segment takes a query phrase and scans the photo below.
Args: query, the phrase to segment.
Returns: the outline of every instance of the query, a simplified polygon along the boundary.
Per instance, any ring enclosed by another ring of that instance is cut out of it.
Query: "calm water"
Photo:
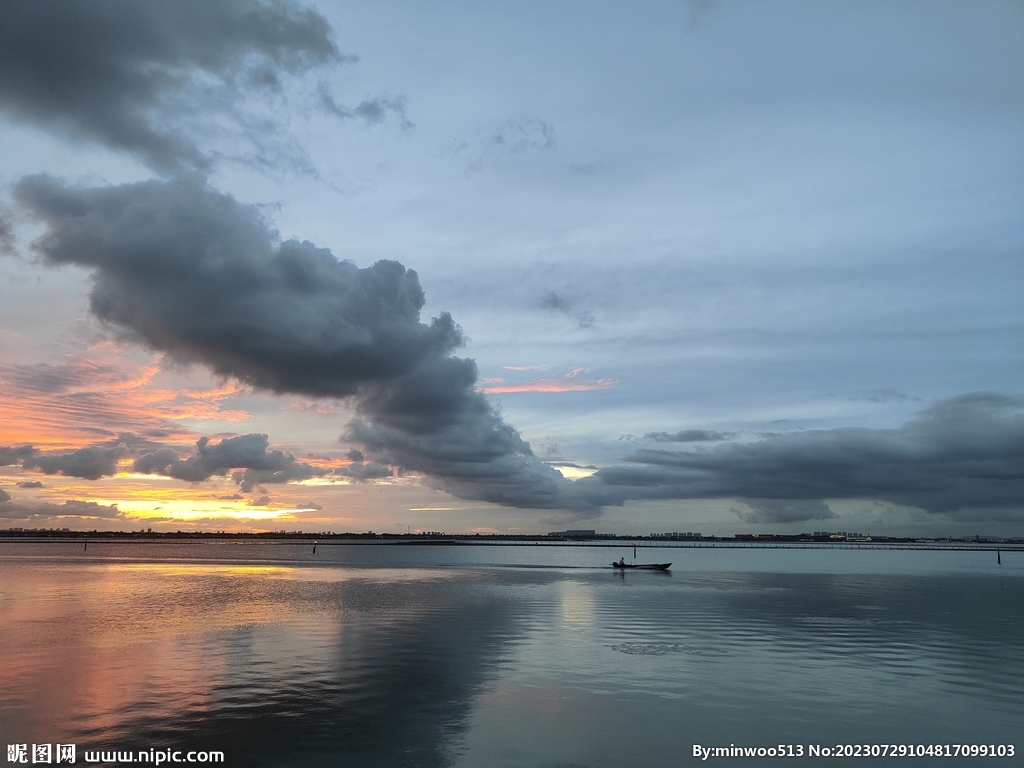
[[[1003,553],[1001,567],[988,552],[729,550],[641,550],[641,560],[674,561],[672,573],[615,573],[603,565],[632,550],[570,548],[325,546],[257,544],[89,544],[0,544],[0,734],[4,743],[74,743],[83,749],[222,749],[230,766],[697,766],[691,746],[863,743],[1016,744],[1017,758],[913,759],[913,764],[1024,766],[1024,553]],[[710,758],[708,765],[903,765],[907,759]]]

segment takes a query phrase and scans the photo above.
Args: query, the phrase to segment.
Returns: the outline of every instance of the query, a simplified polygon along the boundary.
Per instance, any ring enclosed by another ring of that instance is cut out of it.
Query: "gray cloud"
[[[338,104],[325,85],[321,83],[319,87],[319,94],[322,105],[330,113],[344,120],[359,118],[367,125],[375,125],[383,122],[389,112],[398,118],[402,128],[409,129],[414,127],[406,115],[404,98],[398,97],[394,98],[376,97],[365,97],[355,108],[349,108]]]
[[[232,376],[261,389],[318,396],[354,396],[358,417],[347,430],[348,439],[365,444],[370,464],[341,473],[358,479],[389,474],[388,466],[428,474],[438,486],[464,497],[518,506],[563,507],[559,489],[570,488],[562,476],[533,457],[531,449],[476,390],[476,363],[449,356],[463,341],[462,332],[446,312],[425,325],[418,316],[425,299],[416,273],[391,260],[360,269],[307,242],[289,241],[279,244],[255,209],[209,189],[199,178],[187,178],[96,189],[71,189],[48,177],[28,177],[16,186],[17,199],[49,229],[33,246],[50,264],[75,264],[94,269],[91,309],[98,317],[182,361],[203,363],[220,375]],[[170,448],[139,456],[135,468],[195,481],[232,468],[246,468],[237,479],[245,485],[277,481],[307,465],[265,466],[204,457],[216,447],[204,444],[198,456],[181,462]]]
[[[560,312],[576,320],[580,328],[591,328],[595,320],[593,313],[580,307],[576,304],[555,292],[551,291],[543,296],[540,303],[541,308]]]
[[[58,474],[92,480],[115,474],[118,460],[128,454],[125,445],[118,445],[113,447],[104,447],[92,446],[65,453],[35,455],[25,458],[22,462],[23,468],[36,470],[48,475]]]
[[[909,401],[916,401],[920,402],[920,398],[909,395],[889,388],[864,391],[848,398],[854,400],[863,399],[869,402],[880,403],[884,403],[892,401],[902,402]]]
[[[31,457],[35,453],[35,449],[29,445],[19,447],[7,446],[0,446],[0,466],[8,466],[20,464],[24,460]]]
[[[14,233],[14,221],[10,211],[0,203],[0,253],[16,253],[16,237]]]
[[[11,500],[10,494],[2,489],[0,489],[0,503],[7,502]]]
[[[682,443],[689,442],[718,441],[726,439],[723,434],[715,431],[710,431],[694,429],[682,430],[674,433],[662,432],[653,432],[644,434],[644,440],[652,442],[678,442]]]
[[[767,499],[742,499],[747,506],[749,511],[731,509],[741,520],[750,523],[761,523],[772,524],[827,519],[838,517],[822,500]]]
[[[283,483],[325,475],[326,471],[298,461],[291,455],[278,450],[268,450],[269,440],[266,434],[248,434],[224,439],[217,443],[211,443],[210,438],[204,437],[197,441],[195,454],[182,461],[176,450],[166,447],[140,454],[134,461],[135,471],[147,474],[158,474],[192,482],[204,481],[215,475],[223,475],[233,469],[232,478],[244,493],[263,483]]]
[[[428,483],[462,498],[483,500],[511,506],[545,508],[560,507],[571,501],[566,493],[572,485],[554,470],[535,457],[529,445],[500,416],[482,394],[476,391],[477,369],[474,361],[449,357],[434,360],[406,377],[365,387],[356,402],[357,417],[349,424],[343,438],[363,445],[366,455],[373,461],[426,475]]]
[[[518,157],[540,150],[553,150],[557,145],[554,128],[551,123],[532,117],[523,116],[519,118],[510,118],[495,128],[483,131],[475,141],[457,141],[453,150],[454,156],[461,156],[467,161],[467,173],[479,172],[487,165],[503,165]]]
[[[36,480],[34,481],[20,481],[16,483],[16,486],[20,488],[40,488],[45,487],[41,481]]]
[[[626,458],[635,466],[609,467],[575,484],[594,504],[615,504],[624,499],[663,498],[742,498],[758,500],[752,507],[753,522],[788,514],[805,514],[814,507],[797,508],[795,502],[842,498],[878,499],[944,514],[964,510],[978,518],[999,514],[999,509],[1014,509],[1019,516],[1024,490],[1024,398],[982,391],[940,401],[897,430],[853,428],[789,433],[750,443],[728,443],[709,450],[672,451],[643,449]],[[791,508],[772,506],[766,500],[784,500]]]
[[[373,462],[362,462],[335,469],[335,475],[347,477],[354,480],[365,481],[377,479],[382,479],[394,476],[392,468],[384,464]]]
[[[92,502],[77,500],[66,500],[63,505],[39,502],[21,502],[8,496],[7,500],[0,497],[0,519],[17,520],[51,520],[64,517],[75,517],[117,519],[124,517],[115,504],[107,506]]]
[[[519,507],[571,510],[585,516],[628,500],[710,498],[787,500],[791,505],[752,506],[753,521],[824,513],[823,508],[794,503],[835,498],[881,499],[937,512],[1017,506],[1024,497],[1024,431],[1021,399],[988,392],[941,401],[912,422],[893,430],[845,429],[789,433],[750,443],[726,442],[712,449],[678,451],[643,449],[626,458],[627,465],[606,468],[574,483],[544,463],[478,390],[475,361],[452,356],[464,337],[448,314],[420,323],[424,296],[416,273],[391,260],[361,269],[308,242],[279,242],[255,209],[214,191],[197,177],[96,189],[71,189],[48,177],[28,177],[16,186],[16,197],[48,230],[33,246],[50,264],[74,264],[93,269],[92,311],[102,319],[182,361],[197,362],[262,389],[324,397],[350,396],[356,413],[342,437],[363,447],[357,465],[338,473],[359,479],[397,471],[423,473],[429,484],[460,497]],[[187,461],[158,450],[138,458],[137,468],[195,481],[236,468],[234,479],[245,487],[300,478],[315,470],[279,452],[266,452],[266,436],[244,436],[203,446]],[[718,432],[650,433],[652,441],[683,442],[723,438]],[[242,447],[256,451],[245,458],[220,456]],[[562,300],[552,293],[552,309]]]
[[[287,241],[279,244],[255,209],[215,192],[197,178],[81,190],[68,188],[47,177],[28,177],[17,184],[16,197],[50,229],[33,247],[51,264],[72,263],[95,269],[90,309],[101,319],[132,332],[151,347],[169,352],[182,361],[203,363],[220,375],[233,376],[261,389],[321,396],[353,395],[362,383],[405,374],[415,369],[423,360],[444,355],[462,342],[462,333],[445,312],[428,325],[418,322],[424,296],[416,273],[393,261],[381,261],[363,270],[308,242]]]
[[[208,161],[176,125],[176,116],[197,109],[188,99],[217,90],[203,109],[215,109],[243,88],[278,89],[281,73],[299,73],[318,65],[344,60],[331,40],[331,28],[324,17],[314,11],[293,8],[284,3],[249,0],[180,0],[171,3],[122,1],[61,3],[54,0],[39,0],[29,3],[5,3],[0,31],[0,108],[7,116],[69,137],[86,139],[137,155],[156,170],[168,171],[185,167],[204,167]]]

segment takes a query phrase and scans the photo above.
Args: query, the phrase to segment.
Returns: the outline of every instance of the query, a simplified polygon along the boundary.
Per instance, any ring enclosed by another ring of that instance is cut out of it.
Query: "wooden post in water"
[[[997,564],[1001,564],[1001,553],[999,549],[997,549]]]

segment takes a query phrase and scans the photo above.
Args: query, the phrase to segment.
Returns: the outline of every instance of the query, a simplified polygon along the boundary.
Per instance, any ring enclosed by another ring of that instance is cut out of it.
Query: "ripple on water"
[[[688,646],[676,643],[672,644],[658,643],[623,643],[610,646],[612,650],[629,655],[656,656],[668,654],[683,654],[701,656],[719,656],[728,655],[728,651],[718,648]]]

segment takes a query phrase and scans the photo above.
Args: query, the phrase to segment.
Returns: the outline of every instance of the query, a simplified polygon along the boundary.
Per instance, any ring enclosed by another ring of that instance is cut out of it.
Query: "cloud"
[[[797,522],[811,520],[831,519],[838,516],[822,500],[768,499],[743,499],[750,511],[731,509],[741,520],[750,523],[760,523],[771,524]]]
[[[133,333],[143,342],[182,361],[203,363],[219,375],[234,377],[260,389],[320,396],[353,395],[364,382],[401,376],[414,370],[425,360],[443,356],[462,342],[462,334],[446,312],[426,324],[418,322],[424,295],[415,272],[394,261],[381,261],[363,270],[306,241],[277,242],[256,209],[212,190],[194,177],[91,189],[71,189],[46,176],[24,178],[16,187],[16,195],[32,214],[48,225],[48,231],[33,247],[51,264],[75,264],[95,270],[89,306],[98,318]]]
[[[99,361],[76,358],[59,364],[43,363],[4,365],[0,366],[0,374],[7,384],[15,386],[24,391],[51,394],[80,390],[85,387],[95,388],[102,383],[114,383],[123,373],[122,369],[108,360]]]
[[[73,517],[113,519],[121,519],[125,517],[115,504],[103,505],[93,502],[78,500],[66,500],[62,505],[40,502],[21,502],[0,491],[0,519],[17,520],[52,520],[60,518]]]
[[[356,462],[351,465],[340,467],[335,470],[336,475],[341,476],[360,481],[365,481],[377,479],[382,479],[394,476],[394,471],[387,465],[374,462]]]
[[[608,378],[593,380],[578,378],[583,374],[591,373],[589,369],[574,366],[560,379],[548,378],[516,382],[509,382],[500,377],[483,379],[479,391],[488,394],[522,393],[531,392],[558,393],[599,390],[614,386],[618,382]],[[538,366],[511,367],[502,366],[508,370],[522,371],[544,369]]]
[[[24,460],[31,457],[35,452],[34,447],[30,445],[25,445],[20,447],[4,446],[0,446],[0,466],[8,466],[20,464]]]
[[[282,3],[251,0],[178,0],[174,2],[87,2],[65,3],[41,0],[7,5],[0,31],[0,108],[8,117],[72,138],[95,141],[113,149],[133,153],[157,171],[206,167],[208,161],[180,128],[179,118],[191,112],[216,111],[243,89],[278,90],[281,74],[298,74],[320,65],[344,60],[331,39],[331,28],[322,14]],[[206,95],[200,108],[194,100]]]
[[[452,151],[454,156],[468,160],[466,168],[467,173],[479,172],[487,165],[504,166],[516,159],[538,151],[553,150],[557,145],[554,126],[549,122],[536,118],[522,116],[518,118],[510,118],[496,127],[480,130],[476,139],[468,141],[457,140]]]
[[[551,291],[542,297],[540,304],[542,308],[563,313],[576,321],[580,328],[588,329],[592,327],[595,321],[594,315],[588,310],[582,309],[578,305],[555,292]]]
[[[540,460],[479,389],[476,363],[452,354],[464,342],[461,330],[445,312],[427,323],[419,321],[424,298],[417,274],[392,260],[361,269],[308,242],[279,241],[255,209],[214,191],[197,177],[79,190],[39,175],[18,182],[15,196],[47,229],[33,247],[50,265],[73,264],[94,270],[90,307],[99,318],[178,360],[202,363],[221,376],[236,378],[259,389],[324,398],[349,397],[355,413],[342,438],[361,447],[366,466],[348,469],[349,476],[395,470],[423,474],[428,484],[463,498],[525,508],[564,509],[586,516],[628,500],[722,498],[816,501],[837,498],[879,499],[936,512],[1019,506],[1024,494],[1024,400],[984,392],[943,401],[897,430],[845,429],[793,433],[684,451],[642,449],[627,457],[627,463],[572,482]],[[245,488],[321,473],[283,453],[266,451],[266,436],[256,435],[197,445],[199,454],[183,461],[165,452],[139,458],[136,467],[193,481],[236,468],[233,478]],[[761,505],[749,514],[789,515]],[[254,452],[228,458],[236,448]]]
[[[625,499],[720,498],[753,499],[750,522],[823,511],[825,507],[799,506],[795,502],[831,499],[869,499],[916,507],[934,513],[958,513],[981,519],[1012,509],[1019,517],[1024,496],[1024,398],[982,391],[939,401],[899,429],[848,428],[787,433],[748,443],[729,442],[709,450],[674,451],[642,449],[626,458],[635,466],[608,467],[576,484],[593,504],[616,504]]]
[[[366,97],[354,108],[345,107],[337,103],[324,84],[319,85],[319,94],[322,105],[330,113],[344,120],[359,118],[367,125],[375,125],[384,121],[389,112],[399,119],[400,126],[407,130],[413,128],[413,124],[406,115],[404,98]]]
[[[241,492],[249,492],[256,486],[266,483],[284,483],[325,475],[327,471],[296,460],[294,456],[276,449],[268,451],[269,440],[267,434],[248,434],[223,439],[218,443],[211,443],[210,438],[205,436],[196,442],[196,453],[183,461],[174,449],[166,447],[138,455],[134,463],[135,472],[147,474],[158,474],[191,482],[204,481],[215,475],[223,475],[232,470],[232,479],[239,484]]]
[[[868,402],[881,403],[892,401],[906,401],[911,400],[920,402],[920,398],[909,395],[889,388],[881,389],[869,390],[861,394]]]
[[[210,189],[195,177],[92,189],[72,189],[47,176],[22,179],[15,194],[29,212],[47,225],[47,231],[33,246],[50,265],[73,264],[94,269],[90,308],[101,319],[181,361],[203,363],[219,375],[233,377],[260,389],[322,397],[352,396],[357,416],[345,433],[366,447],[371,466],[348,472],[384,476],[385,465],[429,475],[433,483],[465,497],[519,506],[557,506],[561,475],[534,458],[530,448],[476,389],[476,363],[450,355],[463,341],[462,332],[446,312],[424,324],[418,315],[425,299],[416,273],[391,260],[361,269],[308,242],[279,242],[255,209]],[[204,479],[233,465],[203,458],[213,447],[204,444],[199,456],[183,461],[167,452],[138,457],[137,471],[166,473],[185,480]],[[297,469],[235,464],[250,469],[239,476],[242,483],[277,482]]]
[[[642,439],[652,442],[689,442],[718,441],[726,439],[723,434],[715,431],[709,431],[703,430],[692,429],[688,430],[682,430],[674,433],[660,432],[646,433]]]
[[[604,378],[595,381],[556,379],[541,379],[512,383],[504,382],[504,380],[484,380],[486,385],[479,390],[486,394],[524,393],[531,392],[556,393],[590,391],[610,388],[616,384],[616,380]]]
[[[0,253],[12,254],[16,252],[16,237],[14,233],[14,221],[10,211],[4,205],[0,204]]]
[[[0,419],[6,439],[59,447],[81,447],[94,444],[98,435],[123,436],[127,432],[190,442],[196,438],[194,432],[181,426],[181,421],[196,419],[237,422],[250,417],[246,412],[226,407],[228,400],[246,390],[235,380],[201,388],[162,387],[156,382],[164,362],[159,354],[142,363],[132,360],[130,354],[106,341],[92,346],[84,353],[69,358],[59,364],[0,365]]]
[[[409,376],[365,387],[356,401],[357,417],[351,421],[342,438],[363,445],[365,455],[373,461],[426,475],[428,484],[463,498],[483,500],[512,506],[531,507],[561,506],[560,493],[565,483],[560,474],[536,458],[528,444],[501,417],[481,392],[476,391],[477,369],[473,360],[448,357],[432,360]]]
[[[9,502],[12,498],[9,493],[0,488],[0,503]]]
[[[58,474],[92,480],[116,474],[118,460],[128,454],[124,444],[113,447],[102,447],[92,446],[65,453],[42,454],[28,457],[23,460],[22,465],[25,469],[33,469],[48,475]]]
[[[20,481],[16,483],[16,486],[20,488],[40,488],[45,487],[41,481],[36,480],[34,481]]]

